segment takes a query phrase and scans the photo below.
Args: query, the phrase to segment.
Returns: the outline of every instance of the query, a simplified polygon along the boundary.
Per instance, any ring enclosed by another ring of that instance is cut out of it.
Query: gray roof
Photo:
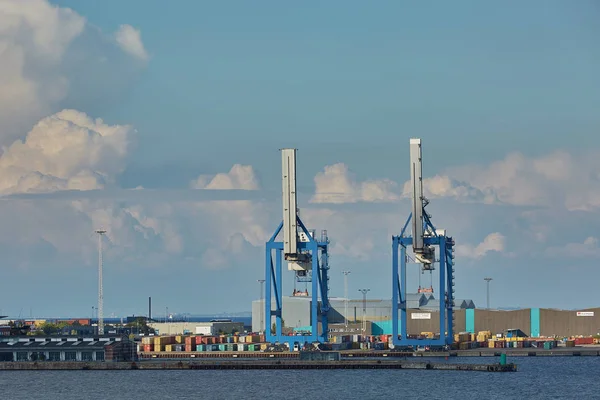
[[[104,347],[116,343],[112,341],[45,341],[19,342],[15,341],[13,342],[4,342],[0,343],[0,352],[15,351],[99,351],[104,350]]]

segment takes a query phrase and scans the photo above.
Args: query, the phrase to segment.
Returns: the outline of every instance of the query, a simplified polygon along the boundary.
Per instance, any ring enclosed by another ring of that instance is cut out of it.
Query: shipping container
[[[581,338],[577,338],[573,341],[576,343],[574,344],[579,346],[582,345],[591,345],[595,342],[594,341],[593,337],[587,337],[583,338],[583,337]]]

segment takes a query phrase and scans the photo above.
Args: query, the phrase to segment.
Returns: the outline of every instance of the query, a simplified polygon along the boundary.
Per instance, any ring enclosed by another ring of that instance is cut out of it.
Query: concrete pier
[[[201,370],[238,370],[261,369],[409,369],[432,370],[462,371],[499,372],[517,372],[517,367],[513,364],[464,364],[417,362],[398,360],[305,361],[285,359],[269,360],[225,360],[205,359],[192,361],[144,361],[135,363],[115,362],[0,362],[0,370],[6,371],[11,370],[15,371],[20,370],[180,370],[184,369]]]

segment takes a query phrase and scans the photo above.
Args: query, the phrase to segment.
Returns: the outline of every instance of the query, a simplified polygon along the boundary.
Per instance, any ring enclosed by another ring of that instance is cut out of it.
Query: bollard
[[[500,358],[500,365],[506,365],[506,353],[501,353]]]

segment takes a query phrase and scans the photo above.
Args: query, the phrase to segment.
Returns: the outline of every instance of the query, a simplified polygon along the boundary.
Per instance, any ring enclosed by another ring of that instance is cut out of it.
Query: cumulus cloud
[[[386,202],[398,200],[398,195],[395,193],[397,184],[389,179],[377,179],[358,182],[345,164],[339,163],[333,165],[325,166],[324,170],[316,175],[314,179],[315,185],[315,193],[310,200],[311,203],[344,203],[367,202]]]
[[[102,99],[113,99],[130,80],[133,73],[129,65],[133,57],[121,49],[118,42],[91,25],[86,20],[71,9],[52,5],[46,0],[1,0],[0,5],[0,89],[0,145],[10,144],[38,120],[43,117],[75,104],[79,108],[85,103],[90,106]],[[136,43],[143,50],[138,33],[126,33],[118,36],[137,37],[137,42],[129,38],[129,49]]]
[[[451,168],[436,176],[422,179],[425,195],[430,198],[445,197],[464,202],[478,202],[486,204],[500,204],[518,206],[540,206],[573,210],[591,211],[600,208],[600,155],[598,151],[590,151],[576,155],[561,150],[539,157],[529,157],[517,152],[509,154],[502,160],[496,161],[488,165],[469,165]],[[409,197],[411,193],[410,180],[403,184],[403,197]]]
[[[497,232],[496,232],[486,236],[482,242],[475,246],[469,244],[456,246],[456,257],[461,257],[475,259],[480,259],[487,255],[487,253],[494,251],[497,252],[503,252],[505,249],[505,236]]]
[[[576,155],[571,154],[565,151],[557,151],[547,155],[529,158],[520,153],[512,153],[500,161],[493,162],[488,166],[467,166],[448,170],[446,174],[460,181],[468,182],[471,186],[485,194],[484,201],[495,200],[500,203],[521,206],[544,206],[566,208],[570,210],[584,210],[589,211],[600,207],[600,183],[598,176],[600,169],[600,159],[597,152],[592,151]]]
[[[437,175],[431,178],[423,178],[423,189],[425,197],[430,199],[437,198],[447,197],[462,201],[470,202],[468,201],[481,202],[487,204],[491,204],[497,202],[495,194],[490,190],[486,189],[482,191],[466,182],[460,181],[444,175]],[[411,180],[404,183],[402,196],[409,199],[412,195]]]
[[[260,183],[252,166],[248,165],[235,164],[228,173],[221,173],[214,175],[201,175],[196,179],[190,183],[190,187],[195,189],[235,190],[233,189],[246,190],[256,190],[260,189]]]
[[[395,213],[387,211],[344,209],[335,204],[326,206],[313,206],[309,208],[301,209],[301,217],[308,229],[314,229],[318,232],[324,229],[328,231],[328,235],[331,242],[330,252],[335,260],[343,259],[348,260],[369,261],[385,259],[389,256],[389,249],[391,245],[391,235],[401,229],[402,221]]]
[[[84,113],[74,110],[64,110],[39,121],[22,141],[18,140],[8,147],[3,149],[3,153],[0,157],[0,194],[51,192],[61,190],[88,190],[102,188],[108,183],[112,183],[116,175],[123,170],[127,154],[134,132],[130,125],[107,125],[100,119],[92,119]]]
[[[147,61],[148,59],[148,55],[141,39],[141,34],[139,30],[134,28],[130,25],[125,24],[121,25],[115,35],[116,40],[119,45],[123,50],[140,59],[140,60]]]
[[[212,269],[229,267],[236,260],[253,247],[262,247],[270,235],[267,232],[267,224],[269,220],[267,212],[268,208],[260,202],[245,200],[220,200],[193,203],[194,210],[212,216],[216,222],[211,227],[211,233],[208,238],[209,248],[200,256],[200,262],[205,266]],[[201,175],[190,183],[191,189],[224,190],[245,190],[252,191],[260,189],[260,182],[252,166],[248,165],[234,164],[228,173],[219,173],[215,175]]]
[[[554,257],[566,257],[578,259],[583,258],[589,259],[592,258],[600,257],[600,239],[589,235],[583,242],[577,243],[569,243],[564,246],[549,247],[546,251],[546,255]]]

